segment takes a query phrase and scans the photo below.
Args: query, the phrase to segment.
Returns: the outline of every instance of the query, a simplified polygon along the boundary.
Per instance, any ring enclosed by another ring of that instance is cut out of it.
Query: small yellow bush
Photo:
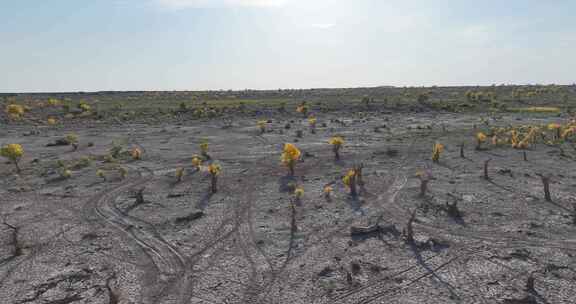
[[[9,144],[7,145],[6,145],[0,149],[0,156],[4,157],[8,159],[13,162],[18,172],[20,172],[19,162],[22,157],[24,153],[24,151],[23,147],[19,144]]]
[[[301,199],[303,197],[304,193],[304,188],[301,186],[297,186],[294,191],[294,195],[296,199]]]
[[[132,159],[137,160],[141,160],[142,158],[142,151],[138,148],[133,148],[130,153],[132,158]]]
[[[482,132],[478,132],[476,136],[477,146],[476,144],[476,148],[478,151],[481,147],[482,143],[483,143],[487,140],[487,136]]]
[[[68,169],[63,169],[60,174],[62,178],[67,179],[68,179],[72,177],[72,172]]]
[[[310,116],[308,119],[309,126],[312,128],[314,128],[315,127],[317,122],[317,118],[313,116]]]
[[[267,121],[265,120],[260,120],[257,122],[257,126],[259,127],[261,133],[265,133],[266,131],[266,127]]]
[[[202,164],[202,160],[199,156],[195,155],[192,158],[192,164],[195,169],[200,170],[200,168]]]
[[[440,157],[444,150],[444,145],[439,143],[435,143],[433,147],[432,160],[434,162],[439,162]]]
[[[96,172],[96,176],[103,179],[104,180],[106,180],[106,177],[104,171],[100,169],[99,168]]]
[[[177,179],[178,182],[181,182],[183,178],[184,174],[184,168],[180,167],[176,169],[175,175]]]
[[[222,169],[220,165],[216,163],[211,163],[207,168],[207,170],[211,176],[211,192],[216,194],[217,190],[217,183],[218,177],[221,173]]]
[[[294,175],[294,170],[296,162],[300,159],[301,155],[301,151],[294,145],[289,143],[285,143],[283,151],[281,155],[281,162],[289,169],[290,173],[290,175]]]
[[[10,115],[10,117],[14,118],[16,119],[21,117],[24,115],[25,109],[23,106],[15,104],[11,104],[7,106],[5,112]]]

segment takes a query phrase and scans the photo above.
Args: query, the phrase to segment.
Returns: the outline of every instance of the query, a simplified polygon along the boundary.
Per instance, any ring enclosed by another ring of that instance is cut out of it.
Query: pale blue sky
[[[474,0],[172,0],[0,0],[0,92],[127,90],[161,90],[301,88],[394,85],[464,85],[512,83],[574,83],[576,79],[576,1],[570,0]]]

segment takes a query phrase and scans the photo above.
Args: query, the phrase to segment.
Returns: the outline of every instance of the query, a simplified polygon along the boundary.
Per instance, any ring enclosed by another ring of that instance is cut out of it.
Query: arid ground
[[[560,140],[548,126],[556,123],[568,131],[576,104],[576,86],[497,86],[465,88],[395,88],[214,92],[115,92],[60,94],[19,94],[2,96],[2,110],[10,104],[28,106],[21,118],[0,114],[0,145],[18,143],[24,148],[20,174],[7,158],[0,165],[0,303],[60,304],[75,303],[193,304],[226,303],[259,303],[263,304],[330,303],[576,303],[576,136],[568,134]],[[217,180],[218,192],[211,193],[209,173],[192,167],[192,155],[201,154],[200,143],[210,145],[203,164],[220,163],[222,170]],[[292,143],[303,152],[292,177],[279,160],[285,143]],[[362,182],[355,197],[341,180],[347,171],[362,164]],[[525,147],[513,148],[509,142],[512,129],[525,136],[531,126],[541,133]],[[340,160],[335,159],[329,139],[335,135],[344,138]],[[438,162],[430,161],[434,143],[445,145]],[[550,178],[550,200],[544,198],[542,177]],[[430,177],[427,192],[421,195],[422,173]],[[478,132],[489,138],[476,150]],[[75,133],[77,148],[62,140]],[[300,200],[293,195],[296,186],[305,189]],[[294,111],[305,100],[307,114]],[[134,159],[131,154],[136,148],[143,153],[141,159]],[[314,130],[309,123],[310,113],[317,119]],[[329,197],[322,192],[328,184],[333,190]],[[181,167],[184,173],[180,182],[176,176]]]

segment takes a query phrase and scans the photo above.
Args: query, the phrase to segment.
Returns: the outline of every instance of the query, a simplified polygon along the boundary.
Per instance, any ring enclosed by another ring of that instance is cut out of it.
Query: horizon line
[[[507,83],[484,85],[479,84],[477,85],[470,84],[462,85],[427,85],[417,86],[413,85],[405,86],[390,85],[370,86],[342,87],[320,87],[298,88],[287,88],[265,89],[260,88],[256,89],[251,88],[239,89],[177,89],[169,90],[165,89],[161,90],[142,89],[136,90],[80,90],[58,91],[11,91],[0,91],[0,95],[29,94],[83,94],[106,93],[156,92],[226,92],[230,91],[234,92],[251,91],[260,91],[299,90],[326,90],[349,89],[358,89],[395,88],[418,88],[422,89],[427,88],[448,88],[471,87],[504,87],[508,86],[512,87],[525,86],[576,86],[576,82],[574,83],[549,83],[545,84],[539,83],[526,83],[522,84],[512,83]]]

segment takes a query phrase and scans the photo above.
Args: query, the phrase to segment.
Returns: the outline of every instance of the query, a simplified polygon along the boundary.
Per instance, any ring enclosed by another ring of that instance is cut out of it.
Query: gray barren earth
[[[140,114],[124,119],[134,101],[126,102],[115,118],[69,118],[58,114],[58,126],[47,126],[42,112],[30,120],[13,122],[3,117],[0,144],[20,143],[25,151],[19,175],[10,163],[0,163],[0,303],[62,304],[71,303],[199,304],[204,303],[358,303],[576,303],[576,153],[572,146],[536,144],[525,150],[487,144],[485,149],[474,150],[476,133],[495,127],[564,123],[570,118],[565,114],[536,114],[505,111],[489,114],[479,111],[449,112],[427,107],[425,102],[415,103],[417,109],[395,109],[393,104],[355,104],[349,108],[336,100],[331,109],[311,107],[318,120],[313,133],[306,118],[289,103],[284,110],[260,109],[258,104],[241,104],[242,110],[211,118],[200,117],[183,106],[161,119]],[[202,142],[209,142],[209,156],[222,166],[217,193],[211,193],[208,172],[194,170],[191,160]],[[303,152],[293,178],[279,161],[284,143],[293,143]],[[362,162],[364,184],[355,197],[349,195],[341,176]],[[106,158],[114,144],[126,152],[137,146],[143,153],[141,161],[121,156],[112,162]],[[76,133],[80,146],[46,146],[69,133]],[[328,141],[335,134],[346,139],[337,162]],[[552,201],[545,201],[540,174],[550,174]],[[420,195],[419,170],[432,174],[426,195]],[[446,146],[438,164],[430,161],[432,146],[438,142]],[[305,192],[299,203],[294,203],[293,184],[302,186]],[[58,160],[72,170],[71,178],[60,178]],[[328,183],[334,188],[329,199],[322,192]],[[484,164],[489,158],[489,180],[483,177]],[[263,134],[255,122],[268,119]],[[186,169],[180,183],[175,176],[178,168]],[[121,166],[129,172],[123,179],[117,169]],[[460,157],[460,143],[465,143],[465,158]],[[87,99],[94,108],[103,101]],[[96,175],[97,168],[104,172],[105,180]],[[91,161],[78,166],[82,158],[89,157]]]

